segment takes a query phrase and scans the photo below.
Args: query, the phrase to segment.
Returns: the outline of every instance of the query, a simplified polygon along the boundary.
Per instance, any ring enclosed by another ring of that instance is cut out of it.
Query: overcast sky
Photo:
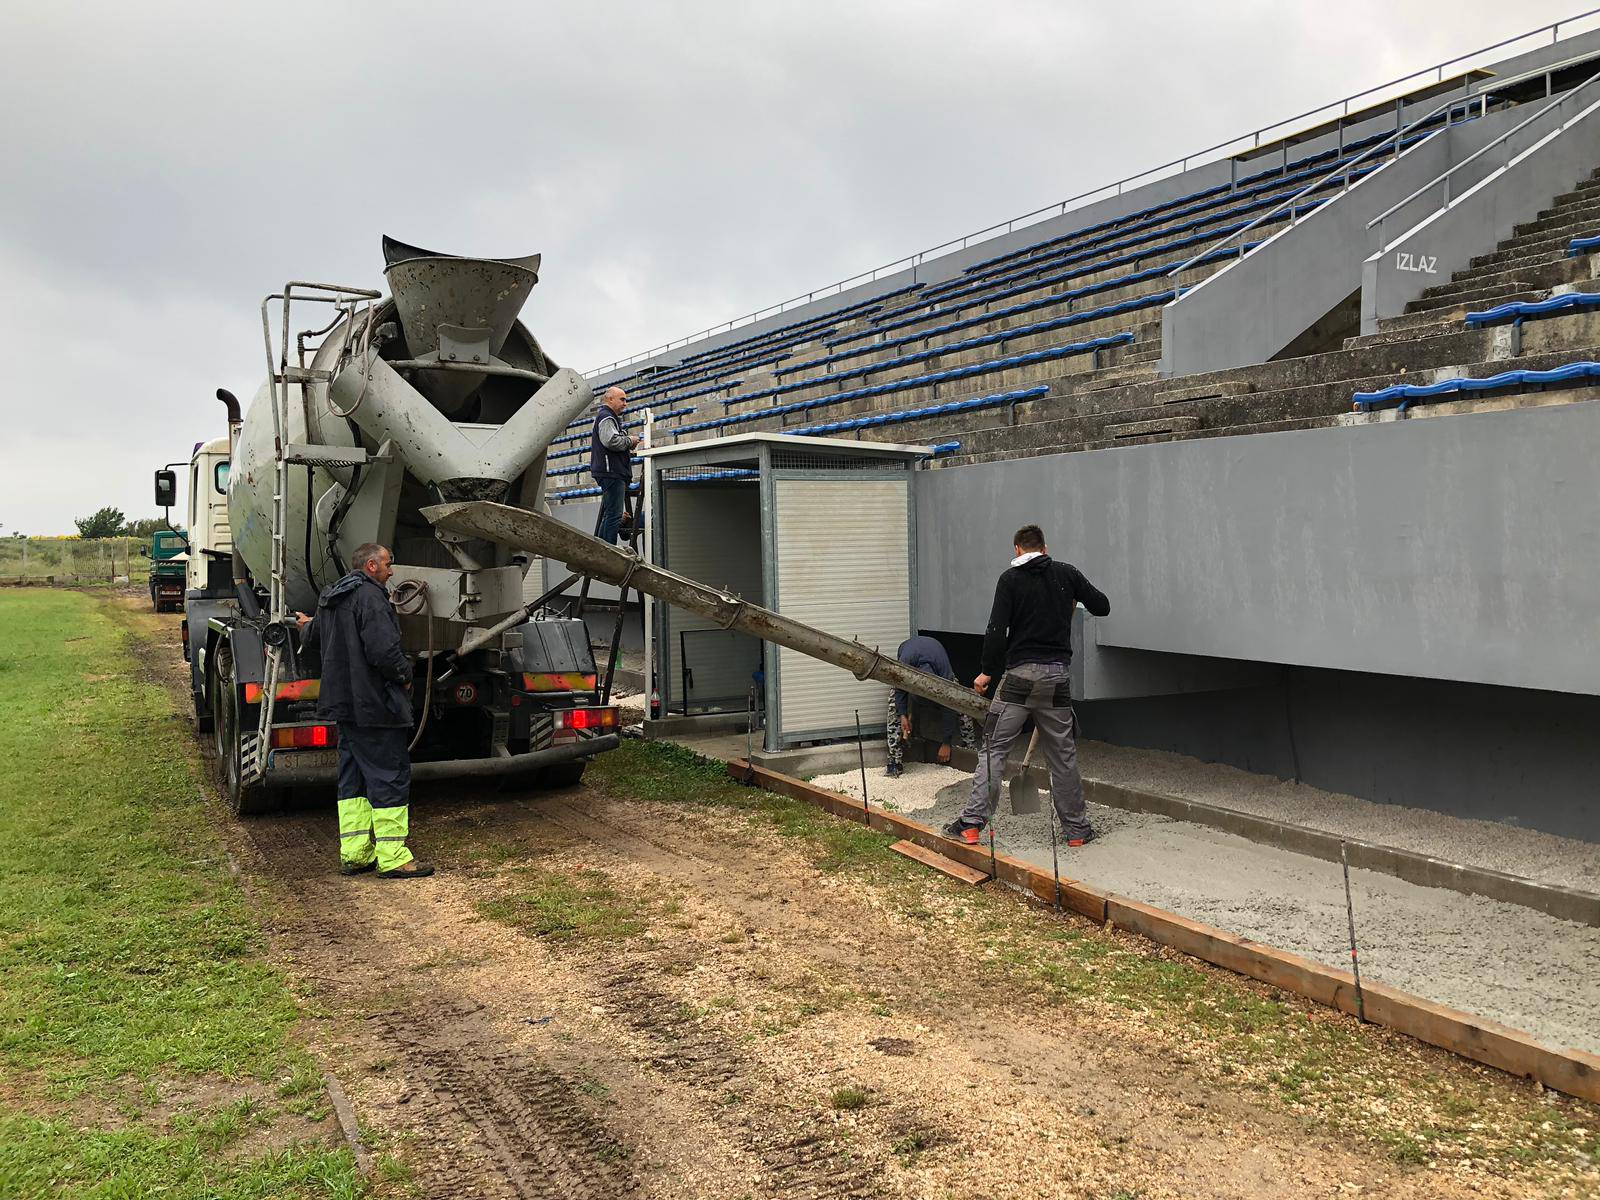
[[[291,277],[381,287],[380,234],[448,252],[504,256],[543,252],[542,278],[522,316],[557,360],[585,370],[1582,9],[1574,0],[1298,3],[1270,0],[1103,3],[1016,0],[574,3],[83,4],[61,1],[0,7],[0,163],[0,322],[6,345],[0,527],[56,534],[104,503],[149,516],[151,470],[224,430],[216,386],[250,397],[265,373],[258,304]]]

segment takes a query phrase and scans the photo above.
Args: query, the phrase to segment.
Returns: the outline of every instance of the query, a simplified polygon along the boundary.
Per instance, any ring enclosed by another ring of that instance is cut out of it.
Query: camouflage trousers
[[[939,707],[938,711],[942,722],[942,743],[947,742],[963,748],[976,750],[978,746],[976,723],[969,717]],[[891,767],[904,767],[904,748],[901,733],[900,719],[894,694],[891,690],[887,707],[887,765]]]

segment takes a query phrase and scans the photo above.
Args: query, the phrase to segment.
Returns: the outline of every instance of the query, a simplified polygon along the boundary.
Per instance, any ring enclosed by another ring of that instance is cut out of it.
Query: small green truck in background
[[[185,536],[177,531],[165,530],[153,533],[151,545],[145,552],[150,559],[149,586],[152,603],[156,612],[180,611],[183,607],[189,545]]]

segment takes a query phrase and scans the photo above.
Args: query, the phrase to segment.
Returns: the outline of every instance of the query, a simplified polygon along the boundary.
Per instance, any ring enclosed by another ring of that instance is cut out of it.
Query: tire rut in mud
[[[858,1161],[850,1147],[801,1114],[769,1110],[749,1113],[743,1105],[728,1103],[730,1095],[759,1078],[762,1068],[740,1055],[731,1039],[703,1026],[698,1017],[675,999],[650,987],[646,977],[654,965],[638,964],[615,965],[598,981],[610,1012],[653,1047],[647,1062],[669,1080],[701,1094],[714,1121],[759,1168],[764,1195],[785,1200],[863,1197],[878,1195],[879,1170],[875,1165]]]
[[[426,1013],[419,1010],[375,1018],[387,1043],[403,1050],[407,1078],[417,1085],[422,1127],[443,1132],[467,1125],[479,1136],[476,1146],[446,1135],[436,1149],[426,1184],[428,1194],[443,1197],[511,1195],[521,1200],[596,1200],[635,1193],[639,1185],[627,1166],[628,1151],[584,1101],[580,1082],[554,1070],[520,1050],[503,1046],[489,1022],[469,1011]]]
[[[636,1193],[639,1185],[628,1166],[629,1150],[585,1099],[584,1081],[559,1072],[524,1048],[507,1044],[482,1004],[452,1005],[403,1004],[400,1010],[369,1015],[366,1025],[381,1048],[391,1050],[406,1086],[406,1121],[428,1166],[418,1183],[424,1196],[526,1200],[597,1200]],[[247,837],[271,873],[294,888],[302,938],[358,957],[342,965],[351,975],[381,978],[392,964],[360,960],[358,947],[370,942],[368,931],[350,928],[352,918],[340,909],[336,885],[318,896],[315,879],[333,882],[335,825],[327,812],[293,812],[243,823]]]

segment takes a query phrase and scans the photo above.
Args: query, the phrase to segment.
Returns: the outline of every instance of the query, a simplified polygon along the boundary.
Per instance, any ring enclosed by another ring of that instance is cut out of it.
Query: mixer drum
[[[416,361],[437,352],[439,326],[487,329],[495,362],[548,377],[558,369],[515,316],[537,279],[538,256],[507,260],[467,259],[420,250],[385,238],[386,272],[397,296],[374,306],[373,328],[392,333],[381,349],[384,359]],[[372,486],[375,468],[289,466],[285,529],[286,597],[290,607],[310,612],[321,589],[338,578],[356,545],[371,538],[392,546],[397,562],[445,568],[453,564],[418,511],[438,498],[407,472],[400,486],[397,515],[390,528],[347,529],[342,523],[332,544],[327,536],[350,487]],[[235,442],[227,499],[234,546],[258,584],[266,587],[271,563],[274,436],[269,384],[263,382],[250,403]],[[407,369],[410,384],[464,432],[496,429],[517,412],[537,390],[535,381],[514,376]],[[289,384],[285,443],[378,450],[373,440],[330,406],[328,383]],[[347,321],[326,335],[309,366],[331,372],[346,362],[346,342],[364,332]],[[546,455],[541,451],[519,478],[509,481],[507,501],[533,507],[542,497]],[[497,565],[508,553],[485,544],[483,565]]]

